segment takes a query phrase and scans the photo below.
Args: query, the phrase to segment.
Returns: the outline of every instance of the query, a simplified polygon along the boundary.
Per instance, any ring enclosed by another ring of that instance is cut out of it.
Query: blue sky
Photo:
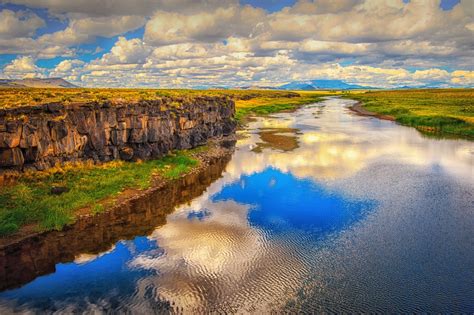
[[[137,86],[170,87],[259,85],[276,85],[294,80],[323,79],[340,79],[348,82],[382,86],[442,84],[448,86],[469,86],[473,84],[474,16],[474,0],[391,0],[386,2],[377,0],[281,0],[232,0],[184,1],[178,2],[141,0],[133,2],[122,0],[105,1],[95,0],[58,1],[54,0],[0,0],[0,78],[45,77],[60,76],[83,86]]]
[[[280,10],[285,7],[294,5],[296,2],[296,0],[284,0],[280,1],[268,0],[241,0],[240,3],[245,4],[251,5],[255,7],[260,7],[270,12],[275,12]],[[444,10],[449,10],[453,8],[457,4],[461,1],[459,0],[441,0],[440,7]],[[405,3],[407,3],[411,0],[404,0]]]

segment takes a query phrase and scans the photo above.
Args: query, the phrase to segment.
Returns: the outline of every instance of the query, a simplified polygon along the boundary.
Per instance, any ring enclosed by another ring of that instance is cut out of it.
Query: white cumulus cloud
[[[15,12],[11,10],[5,9],[0,11],[0,39],[10,39],[14,38],[23,37],[33,36],[38,28],[45,26],[44,20],[39,17],[35,14],[31,12],[23,11],[19,11]]]

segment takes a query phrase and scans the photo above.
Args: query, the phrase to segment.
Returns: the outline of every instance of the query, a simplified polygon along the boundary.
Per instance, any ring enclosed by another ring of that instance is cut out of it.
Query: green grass
[[[379,91],[356,94],[349,94],[345,97],[358,100],[362,102],[364,108],[372,112],[380,114],[393,116],[400,124],[414,127],[424,133],[433,135],[474,139],[474,89],[426,89],[422,90],[409,90]]]
[[[236,110],[235,119],[240,122],[246,117],[252,114],[259,115],[265,115],[278,112],[289,110],[294,110],[297,106],[293,104],[271,104],[269,105],[262,105],[258,106],[241,108],[237,107]]]
[[[160,159],[134,163],[121,161],[107,163],[101,166],[87,165],[71,165],[58,169],[54,169],[47,172],[26,174],[13,186],[2,187],[0,193],[0,237],[17,232],[25,224],[37,224],[40,230],[60,229],[65,225],[73,222],[75,218],[75,210],[86,207],[90,207],[93,214],[103,211],[105,207],[99,201],[116,196],[126,188],[132,188],[145,189],[150,187],[153,175],[158,175],[168,179],[174,179],[187,172],[192,168],[197,165],[198,161],[191,157],[190,151],[182,151]],[[53,195],[49,192],[53,186],[69,187],[69,191],[60,195]]]

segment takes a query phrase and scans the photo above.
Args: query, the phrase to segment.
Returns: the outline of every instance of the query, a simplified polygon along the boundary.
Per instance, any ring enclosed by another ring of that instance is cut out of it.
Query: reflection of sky
[[[460,310],[470,310],[463,304],[469,294],[463,279],[474,278],[464,264],[474,263],[474,248],[466,248],[472,239],[473,217],[468,205],[473,203],[472,187],[474,183],[474,147],[472,142],[427,139],[411,128],[402,127],[390,122],[350,114],[346,107],[352,101],[328,100],[322,110],[320,105],[306,107],[294,113],[282,113],[252,122],[237,146],[237,150],[221,179],[211,184],[205,193],[188,204],[180,207],[168,217],[166,225],[158,228],[148,237],[119,243],[109,251],[96,256],[80,255],[73,264],[58,264],[56,273],[39,278],[23,288],[0,294],[0,313],[8,312],[15,304],[66,311],[79,310],[100,310],[121,306],[123,311],[138,312],[170,306],[188,312],[222,311],[231,312],[238,310],[256,313],[271,309],[280,309],[296,296],[311,307],[319,299],[319,304],[343,300],[356,304],[358,298],[370,295],[395,305],[405,301],[407,306],[418,302],[416,292],[424,292],[421,299],[431,294],[448,298],[458,297]],[[262,153],[252,152],[259,141],[258,128],[297,128],[299,147],[288,152],[265,148]],[[448,280],[439,275],[439,270],[449,270]],[[411,293],[404,297],[404,286],[411,286]],[[443,282],[443,286],[432,284],[431,279]]]
[[[364,211],[371,207],[372,203],[365,201],[354,201],[334,192],[328,191],[321,186],[307,180],[299,180],[290,174],[285,174],[270,168],[262,172],[249,176],[243,176],[240,181],[226,187],[212,199],[215,200],[233,200],[239,203],[254,205],[248,216],[249,223],[255,227],[271,233],[284,234],[295,231],[313,234],[317,237],[322,237],[327,234],[341,229],[361,216]]]
[[[113,303],[120,304],[120,296],[124,296],[134,291],[135,283],[137,279],[145,276],[146,270],[129,270],[125,272],[124,264],[134,256],[155,249],[156,255],[156,243],[150,241],[144,237],[139,237],[134,240],[133,244],[129,242],[120,242],[109,252],[86,262],[58,264],[55,273],[40,277],[19,289],[3,292],[1,298],[12,299],[16,300],[17,307],[21,310],[23,304],[29,308],[35,308],[52,310],[56,309],[68,312],[69,307],[73,310],[79,311],[94,308],[93,305],[98,305],[102,299],[111,299],[107,302],[108,306]],[[6,308],[9,303],[2,304],[0,299],[0,313],[7,314]]]
[[[348,227],[374,206],[373,202],[347,198],[338,192],[328,190],[309,180],[299,180],[290,174],[282,173],[276,169],[268,168],[264,172],[242,177],[237,181],[223,187],[219,193],[211,193],[216,183],[209,188],[208,194],[194,200],[190,205],[181,207],[169,217],[166,225],[156,230],[151,236],[164,251],[164,255],[158,258],[152,255],[142,255],[133,259],[130,266],[156,271],[161,275],[142,279],[138,283],[139,288],[156,287],[160,299],[172,301],[188,312],[199,312],[211,307],[226,311],[250,307],[254,312],[283,307],[287,300],[293,296],[310,267],[306,262],[297,260],[297,251],[309,252],[324,237]],[[291,246],[283,245],[290,240]]]
[[[284,172],[290,172],[301,178],[312,178],[316,180],[331,180],[350,177],[362,169],[380,161],[397,164],[408,164],[421,167],[430,167],[436,165],[446,172],[473,181],[474,175],[474,146],[472,142],[460,140],[456,141],[441,141],[425,138],[413,128],[402,127],[388,121],[351,115],[346,107],[353,101],[347,100],[329,100],[319,116],[315,117],[312,113],[320,107],[307,107],[293,114],[277,114],[271,118],[260,119],[250,124],[248,137],[239,142],[240,149],[227,169],[236,179],[243,174],[260,172],[270,165]],[[269,128],[299,128],[303,134],[298,139],[300,147],[290,152],[282,152],[267,149],[263,155],[248,151],[259,141],[258,135],[254,130]]]

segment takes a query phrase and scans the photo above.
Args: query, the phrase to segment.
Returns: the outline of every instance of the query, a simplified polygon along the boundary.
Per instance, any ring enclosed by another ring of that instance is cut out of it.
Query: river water
[[[274,311],[335,312],[474,312],[474,143],[462,140],[442,140],[424,137],[414,129],[400,126],[393,122],[355,115],[347,108],[355,101],[330,98],[324,102],[304,107],[293,113],[282,113],[253,120],[245,130],[239,132],[236,150],[229,163],[222,167],[222,175],[188,203],[177,208],[144,234],[143,229],[109,245],[99,253],[76,252],[69,262],[55,263],[49,274],[40,276],[26,284],[0,293],[0,313],[37,311],[80,312],[111,311],[145,313],[184,312],[258,313]]]

